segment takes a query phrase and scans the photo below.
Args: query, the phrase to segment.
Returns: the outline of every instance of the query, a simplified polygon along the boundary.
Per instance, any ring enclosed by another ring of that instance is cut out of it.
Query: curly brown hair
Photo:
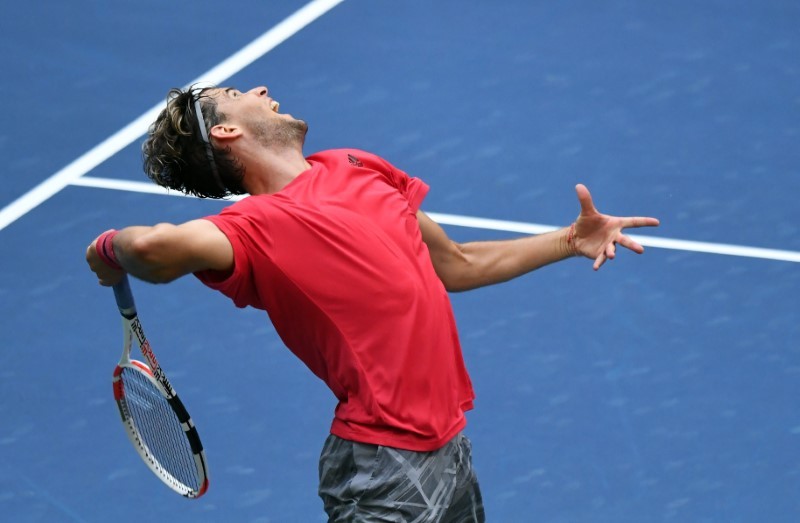
[[[166,107],[149,128],[147,137],[142,147],[143,167],[148,177],[160,186],[181,191],[185,194],[206,198],[223,198],[230,195],[246,193],[242,183],[244,168],[231,153],[229,148],[217,148],[203,139],[194,102],[199,101],[204,122],[210,128],[226,120],[225,114],[217,111],[217,103],[206,93],[210,88],[189,87],[186,91],[175,87],[168,92]]]

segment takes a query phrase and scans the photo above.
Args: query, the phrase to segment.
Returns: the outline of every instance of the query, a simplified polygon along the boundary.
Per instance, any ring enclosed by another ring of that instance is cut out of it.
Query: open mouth
[[[270,107],[273,112],[278,113],[279,111],[280,103],[274,100],[273,99],[270,103]]]

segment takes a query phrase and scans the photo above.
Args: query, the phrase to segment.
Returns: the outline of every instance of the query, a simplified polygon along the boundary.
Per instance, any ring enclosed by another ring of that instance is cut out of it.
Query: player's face
[[[267,87],[263,86],[258,86],[246,92],[243,92],[233,87],[213,89],[210,94],[214,97],[218,107],[218,111],[225,113],[229,119],[235,120],[244,113],[255,116],[258,115],[273,116],[278,114],[278,108],[279,104],[269,96]]]
[[[217,111],[225,114],[225,121],[238,125],[257,136],[267,145],[279,143],[283,144],[296,138],[302,144],[307,128],[306,123],[293,117],[289,114],[278,113],[280,104],[269,96],[269,92],[266,86],[260,86],[244,92],[232,87],[216,89],[210,93],[217,103]]]

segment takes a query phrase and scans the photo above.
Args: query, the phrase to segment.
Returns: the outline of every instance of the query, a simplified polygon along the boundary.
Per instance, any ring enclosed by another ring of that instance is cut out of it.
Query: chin
[[[294,120],[296,130],[302,133],[302,138],[303,136],[304,138],[308,131],[308,124],[303,120]]]

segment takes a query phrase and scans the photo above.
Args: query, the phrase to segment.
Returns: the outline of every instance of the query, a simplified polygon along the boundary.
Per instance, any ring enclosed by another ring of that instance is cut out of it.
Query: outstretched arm
[[[576,189],[581,208],[580,214],[573,225],[554,232],[505,241],[472,242],[460,244],[449,239],[442,228],[420,210],[417,214],[423,239],[428,247],[435,270],[449,291],[463,291],[506,281],[566,258],[578,255],[593,258],[595,271],[608,259],[614,259],[617,243],[638,253],[644,252],[643,247],[622,233],[622,229],[632,227],[657,226],[659,222],[654,218],[633,217],[623,218],[600,214],[594,206],[588,188],[579,184]]]
[[[227,271],[233,267],[233,249],[227,237],[209,220],[194,220],[180,225],[160,224],[151,227],[145,226],[128,227],[119,231],[105,247],[113,249],[113,255],[123,270],[117,270],[108,265],[98,253],[98,241],[103,235],[95,239],[87,249],[86,258],[91,270],[95,272],[101,285],[110,286],[116,284],[121,278],[124,271],[140,279],[154,283],[166,283],[187,274],[203,270]]]

